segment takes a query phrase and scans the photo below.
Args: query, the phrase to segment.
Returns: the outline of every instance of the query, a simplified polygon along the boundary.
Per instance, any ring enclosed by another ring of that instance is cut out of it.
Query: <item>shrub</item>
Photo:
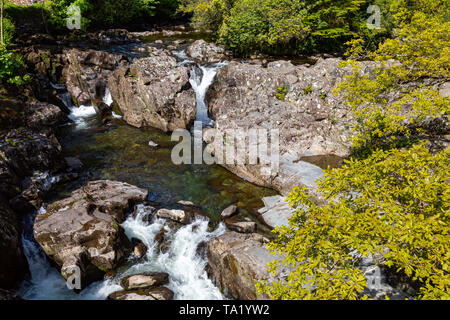
[[[0,46],[0,84],[4,85],[6,83],[18,85],[21,85],[29,82],[31,79],[29,75],[20,75],[18,71],[23,64],[21,56],[13,52],[8,50],[5,46]]]

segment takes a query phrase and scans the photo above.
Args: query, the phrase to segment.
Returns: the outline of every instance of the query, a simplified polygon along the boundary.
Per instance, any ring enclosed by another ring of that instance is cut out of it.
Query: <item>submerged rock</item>
[[[196,113],[195,95],[189,84],[189,71],[187,67],[177,65],[177,60],[166,50],[155,49],[148,57],[136,60],[130,67],[122,67],[117,70],[109,77],[108,84],[113,99],[117,104],[123,116],[124,121],[133,126],[138,127],[148,126],[160,129],[166,132],[186,128],[194,121]]]
[[[159,287],[155,288],[138,290],[125,290],[112,293],[108,296],[108,300],[172,300],[174,295],[173,291],[165,287]]]
[[[233,232],[228,232],[209,241],[207,245],[207,253],[208,265],[212,275],[217,285],[228,292],[234,299],[252,300],[259,299],[267,299],[268,297],[264,295],[257,295],[255,287],[255,281],[260,280],[276,281],[266,272],[267,263],[278,258],[271,255],[264,245],[265,240],[264,237],[258,234],[244,234]]]
[[[128,276],[122,279],[121,282],[122,287],[126,290],[139,289],[147,289],[145,288],[155,287],[167,284],[169,281],[169,276],[167,273],[159,272],[147,272],[149,273],[139,274]]]
[[[86,186],[74,191],[70,197],[49,205],[46,214],[37,215],[34,226],[34,235],[37,242],[41,245],[48,257],[61,267],[61,273],[66,280],[73,274],[75,266],[80,267],[82,287],[102,277],[105,272],[115,269],[131,251],[131,245],[120,224],[124,221],[126,212],[133,208],[134,203],[144,201],[147,197],[148,191],[122,182],[103,180],[90,182]]]

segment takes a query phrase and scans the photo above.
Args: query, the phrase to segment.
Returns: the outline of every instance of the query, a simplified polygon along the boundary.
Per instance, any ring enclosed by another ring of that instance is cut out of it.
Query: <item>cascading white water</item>
[[[172,229],[168,226],[166,220],[155,217],[150,225],[144,222],[147,210],[145,206],[139,204],[135,217],[130,217],[124,222],[123,226],[129,238],[138,238],[149,248],[144,261],[127,270],[125,274],[134,274],[147,271],[157,271],[169,273],[170,282],[168,286],[175,294],[175,299],[199,300],[203,299],[207,300],[220,299],[224,298],[218,288],[208,278],[205,270],[206,264],[206,260],[197,253],[197,248],[202,242],[206,242],[215,237],[225,232],[225,228],[222,223],[212,232],[208,232],[208,223],[205,219],[198,218],[191,225],[184,226],[177,230]],[[164,235],[170,245],[167,253],[161,253],[154,239],[164,226],[168,232]]]
[[[191,66],[190,75],[190,83],[192,87],[196,94],[196,104],[197,110],[196,121],[200,121],[206,126],[214,126],[214,121],[208,117],[208,107],[206,101],[206,95],[209,88],[213,82],[216,75],[218,71],[223,67],[229,63],[227,62],[221,62],[208,66]]]
[[[61,99],[64,104],[71,113],[67,116],[76,124],[76,129],[82,129],[87,126],[86,119],[96,115],[96,111],[94,106],[83,106],[75,107],[72,102],[72,98],[70,94],[66,91],[58,93]],[[58,90],[62,90],[66,88],[61,85],[57,85]],[[106,93],[104,98],[106,98]]]
[[[106,105],[111,106],[111,105],[113,102],[113,100],[109,89],[108,86],[105,90],[105,94],[103,100],[103,101]]]
[[[174,291],[174,299],[210,300],[217,299],[224,299],[220,291],[207,276],[205,269],[206,263],[205,257],[200,256],[197,252],[198,245],[225,232],[225,228],[222,223],[212,232],[208,232],[208,221],[199,218],[189,225],[183,226],[177,230],[168,227],[166,220],[155,217],[151,223],[145,221],[150,208],[139,204],[135,215],[130,215],[122,225],[128,237],[140,239],[148,248],[146,256],[138,263],[133,265],[125,271],[119,274],[115,278],[93,283],[79,294],[75,293],[67,288],[65,281],[58,271],[47,261],[45,254],[33,238],[32,223],[34,217],[30,217],[24,232],[23,239],[24,252],[30,265],[31,279],[25,282],[18,293],[23,299],[59,299],[63,300],[76,299],[90,300],[95,299],[104,299],[111,293],[121,290],[120,279],[127,275],[153,271],[168,272],[170,281],[167,287]],[[166,253],[162,253],[154,239],[164,226],[168,231],[165,236],[170,247]],[[41,210],[41,215],[46,210]]]
[[[103,99],[103,102],[110,107],[112,105],[113,101],[112,95],[111,94],[109,88],[106,88],[105,93],[105,95]],[[112,114],[113,118],[117,118],[118,119],[122,118],[122,116],[117,114],[113,111],[112,110]]]

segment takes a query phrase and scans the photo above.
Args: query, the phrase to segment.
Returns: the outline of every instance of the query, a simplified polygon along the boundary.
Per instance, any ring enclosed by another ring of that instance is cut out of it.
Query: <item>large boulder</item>
[[[262,220],[269,226],[273,228],[289,224],[288,218],[293,215],[294,211],[289,205],[289,204],[285,197],[281,196],[272,196],[263,198],[264,207],[258,210],[258,212],[261,216]]]
[[[267,299],[268,297],[264,295],[259,295],[256,293],[255,284],[257,280],[264,280],[275,281],[268,273],[266,269],[268,263],[277,258],[269,253],[266,247],[264,237],[258,234],[244,234],[233,232],[227,232],[218,237],[214,238],[207,243],[207,255],[208,265],[213,278],[218,285],[227,292],[235,299],[251,300],[260,299]]]
[[[216,123],[215,128],[223,133],[229,129],[245,129],[279,130],[279,149],[280,153],[279,168],[269,173],[263,165],[250,165],[224,164],[228,169],[245,179],[260,185],[274,188],[284,194],[290,191],[293,186],[301,184],[313,189],[315,188],[315,180],[323,175],[323,171],[315,165],[301,160],[303,156],[324,155],[333,155],[344,157],[349,155],[351,144],[351,132],[350,127],[353,120],[349,109],[332,92],[336,85],[350,70],[337,67],[341,59],[332,58],[328,59],[320,59],[314,66],[294,65],[288,61],[278,61],[269,63],[267,67],[233,61],[217,73],[216,80],[209,90],[209,112]],[[239,134],[234,135],[226,132],[227,141],[234,139],[242,142],[243,137]],[[370,70],[369,62],[364,71]],[[269,159],[273,155],[268,153]]]
[[[107,86],[107,80],[116,68],[129,64],[128,59],[123,55],[113,54],[103,51],[73,49],[64,50],[62,54],[62,61],[64,68],[62,71],[62,76],[69,92],[77,104],[86,105],[97,102],[104,97]]]
[[[75,267],[79,267],[81,274],[81,282],[83,287],[91,282],[100,278],[104,273],[115,269],[131,251],[132,247],[120,224],[124,221],[126,213],[132,209],[135,203],[144,201],[148,195],[148,191],[122,182],[104,180],[91,182],[86,186],[74,191],[70,197],[56,202],[48,206],[47,212],[36,217],[34,228],[35,239],[41,245],[45,252],[61,269],[61,273],[66,280],[74,273]]]
[[[196,112],[195,94],[189,83],[189,71],[187,67],[177,65],[176,59],[166,50],[153,49],[149,57],[136,60],[130,67],[121,67],[110,76],[108,84],[112,97],[119,107],[125,121],[129,124],[136,127],[143,127],[148,126],[160,129],[166,132],[181,128],[186,128],[195,120]]]

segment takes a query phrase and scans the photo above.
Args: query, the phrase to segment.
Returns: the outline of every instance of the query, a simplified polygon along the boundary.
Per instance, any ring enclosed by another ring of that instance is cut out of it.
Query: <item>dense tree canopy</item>
[[[340,50],[345,41],[362,33],[369,39],[375,39],[380,35],[387,35],[391,28],[389,10],[389,0],[380,0],[369,2],[365,0],[341,0],[337,1],[325,0],[306,1],[302,0],[182,0],[182,10],[193,13],[193,23],[197,27],[214,31],[219,41],[235,51],[244,54],[258,52],[292,54],[317,50]],[[366,24],[369,15],[366,11],[369,4],[377,4],[387,16],[382,22],[381,29],[369,33]]]

